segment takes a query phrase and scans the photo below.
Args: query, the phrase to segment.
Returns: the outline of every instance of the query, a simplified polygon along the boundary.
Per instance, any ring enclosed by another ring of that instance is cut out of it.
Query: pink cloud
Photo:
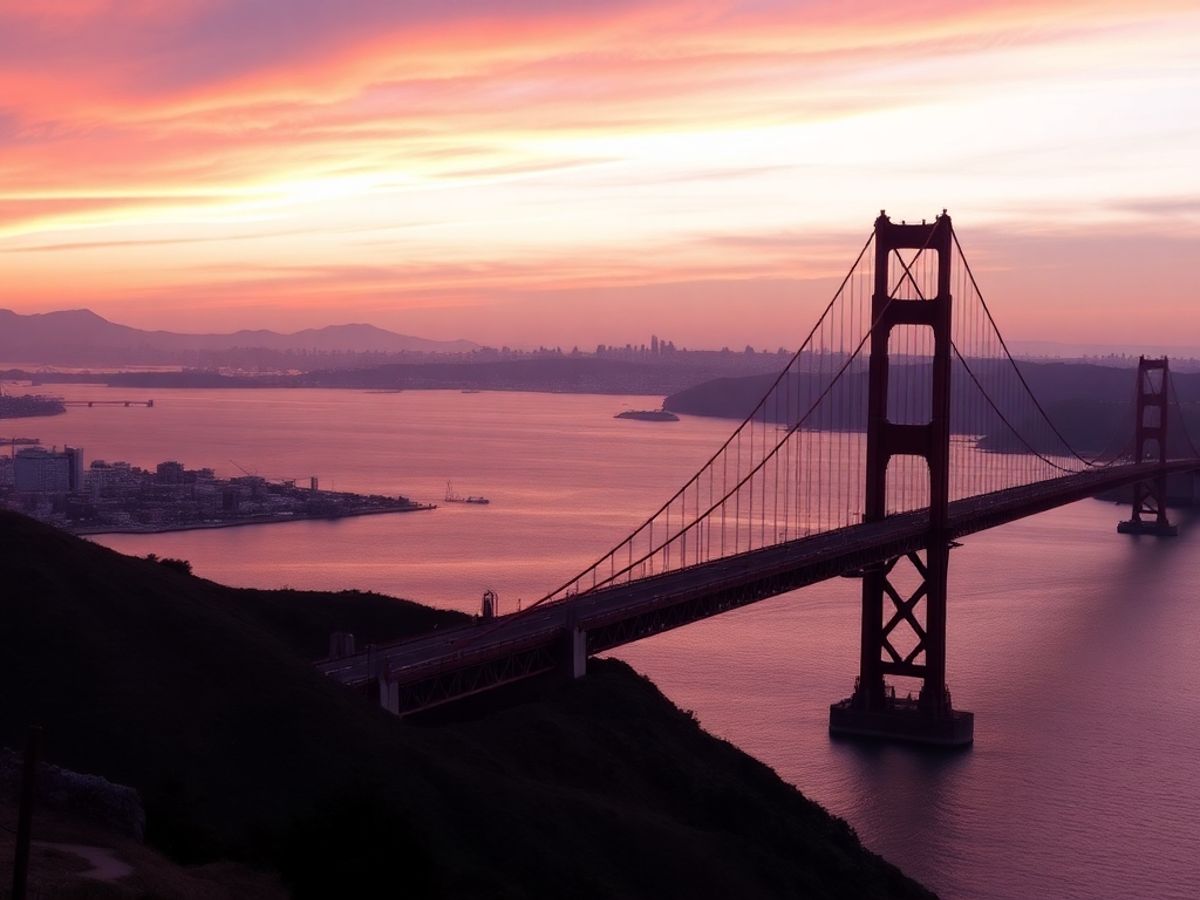
[[[710,296],[732,296],[750,284],[809,284],[834,268],[838,246],[793,223],[778,227],[727,212],[728,191],[776,179],[777,192],[762,191],[762,215],[809,202],[815,177],[748,140],[725,160],[704,157],[711,134],[810,122],[824,124],[934,101],[960,112],[994,89],[991,72],[976,72],[971,61],[1004,45],[1044,50],[1041,63],[1052,67],[1059,48],[1131,22],[1144,24],[1189,5],[1170,0],[1133,7],[1111,2],[861,3],[691,3],[642,0],[404,3],[381,0],[141,0],[43,0],[0,7],[0,235],[10,268],[10,289],[38,304],[64,289],[40,283],[48,257],[109,261],[103,280],[62,265],[62,279],[99,302],[199,304],[221,315],[299,308],[331,314],[349,302],[367,310],[407,304],[435,323],[438,309],[526,308],[568,330],[571,313],[550,311],[553,296],[594,312],[621,290],[665,310],[697,294],[695,284],[743,285]],[[361,176],[379,190],[372,198],[405,224],[411,219],[400,185],[425,187],[496,182],[555,183],[560,210],[529,191],[484,197],[459,217],[494,218],[498,246],[520,229],[546,235],[548,248],[508,251],[427,234],[393,266],[363,262],[386,256],[366,237],[340,258],[325,207],[304,200],[306,188]],[[640,241],[558,244],[559,234],[607,203],[617,211],[614,232],[668,208],[677,216]],[[1144,200],[1086,199],[1106,214],[1141,221],[1195,219],[1195,205],[1171,205],[1148,193]],[[269,236],[324,234],[332,250],[303,266]],[[222,212],[224,226],[131,237],[121,229],[153,225],[177,207],[185,227]],[[648,148],[649,165],[622,167],[612,143],[681,136],[670,149]],[[934,175],[949,177],[975,164],[981,183],[1002,159],[942,162]],[[213,250],[224,242],[234,249],[216,266],[181,253],[195,243]],[[270,222],[239,221],[241,206],[277,200]],[[1074,147],[1055,150],[1052,182],[1075,166]],[[902,144],[914,138],[901,132],[878,136]],[[695,190],[695,217],[682,211]]]

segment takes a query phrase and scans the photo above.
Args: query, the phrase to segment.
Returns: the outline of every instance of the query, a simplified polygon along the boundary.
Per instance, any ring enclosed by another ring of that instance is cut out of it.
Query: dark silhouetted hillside
[[[335,626],[381,640],[460,621],[461,617],[371,595],[249,591],[226,588],[147,560],[126,557],[12,514],[0,514],[0,678],[7,689],[0,711],[0,743],[18,746],[28,722],[46,726],[46,755],[52,762],[135,786],[146,800],[148,841],[180,861],[236,858],[277,867],[298,897],[378,896],[380,882],[397,896],[496,897],[929,897],[896,869],[863,849],[851,830],[733,746],[711,737],[623,663],[600,661],[580,683],[548,677],[425,715],[424,721],[399,720],[315,673],[310,664]]]

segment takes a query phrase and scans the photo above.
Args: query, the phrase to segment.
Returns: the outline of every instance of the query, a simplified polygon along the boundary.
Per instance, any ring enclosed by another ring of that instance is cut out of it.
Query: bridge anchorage
[[[1167,428],[1168,424],[1170,371],[1167,357],[1149,359],[1142,355],[1139,359],[1137,375],[1135,442],[1134,461],[1140,462],[1153,458],[1161,467],[1167,463]],[[1133,484],[1132,519],[1118,523],[1117,532],[1127,534],[1147,534],[1159,536],[1177,536],[1178,530],[1167,520],[1168,481],[1165,469],[1154,476]]]

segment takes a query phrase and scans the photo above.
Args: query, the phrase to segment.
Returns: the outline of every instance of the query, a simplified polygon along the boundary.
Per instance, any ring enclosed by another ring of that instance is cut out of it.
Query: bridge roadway
[[[493,620],[439,631],[408,641],[372,647],[354,655],[317,662],[318,670],[340,682],[374,695],[390,711],[404,715],[559,667],[581,674],[586,656],[833,577],[853,573],[869,565],[924,548],[929,536],[927,512],[919,510],[701,563],[670,572],[590,591]],[[959,538],[1150,477],[1161,471],[1155,462],[1092,471],[955,501],[949,507],[949,538]],[[1167,462],[1167,473],[1200,471],[1200,459]]]

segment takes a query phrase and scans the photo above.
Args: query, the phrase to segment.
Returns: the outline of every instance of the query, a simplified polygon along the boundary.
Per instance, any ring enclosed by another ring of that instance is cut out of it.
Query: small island
[[[78,535],[156,533],[274,523],[311,519],[329,519],[435,509],[434,505],[415,502],[405,497],[321,490],[315,475],[302,484],[293,479],[270,479],[252,474],[226,479],[217,478],[211,468],[189,469],[177,461],[163,461],[152,471],[122,462],[93,461],[85,471],[81,449],[66,447],[61,451],[32,447],[0,459],[0,505]]]
[[[679,421],[679,417],[673,413],[663,409],[655,410],[627,410],[614,416],[614,418],[623,419],[630,419],[642,421],[667,422],[672,422]]]

